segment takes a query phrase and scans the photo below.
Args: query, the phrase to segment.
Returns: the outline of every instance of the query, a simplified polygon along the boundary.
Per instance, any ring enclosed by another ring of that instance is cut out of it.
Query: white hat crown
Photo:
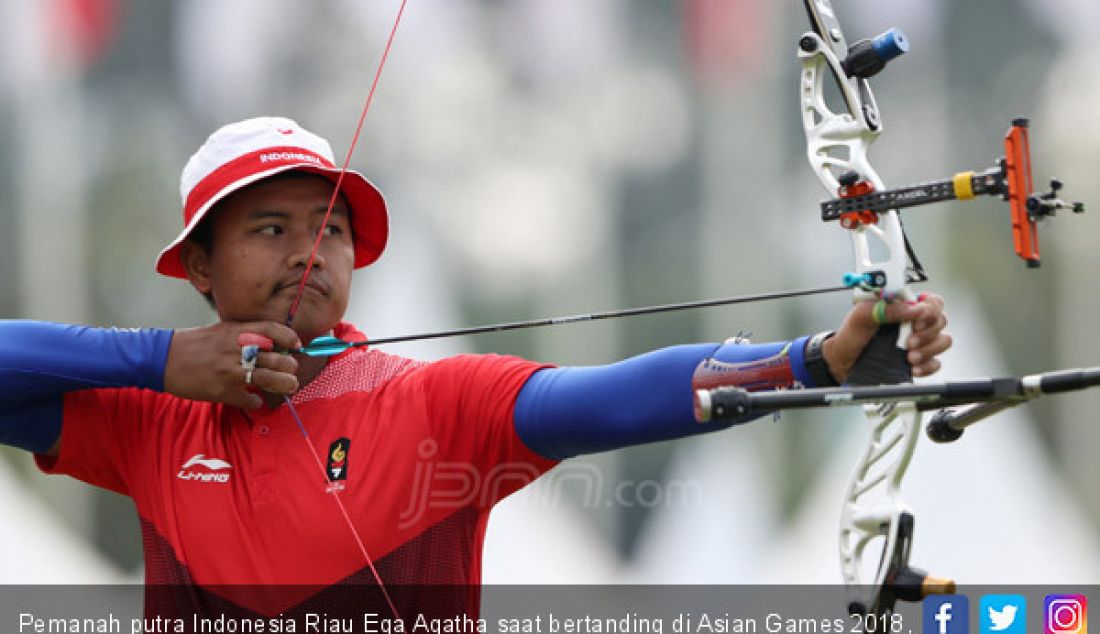
[[[323,138],[304,129],[293,120],[285,117],[265,117],[252,118],[226,125],[213,132],[203,145],[190,157],[181,174],[180,189],[181,197],[185,205],[189,195],[196,185],[220,167],[244,155],[265,149],[281,147],[299,148],[322,157],[331,164],[334,160],[330,144]]]

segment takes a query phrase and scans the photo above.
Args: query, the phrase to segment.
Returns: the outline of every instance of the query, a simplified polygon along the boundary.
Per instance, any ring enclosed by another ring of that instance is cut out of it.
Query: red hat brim
[[[354,253],[354,268],[362,268],[376,261],[384,251],[388,238],[388,214],[385,200],[380,191],[360,173],[348,169],[340,185],[341,191],[350,208]],[[316,174],[326,178],[335,184],[339,177],[341,170],[337,168],[329,168],[310,163],[277,166],[271,170],[258,173],[232,183],[214,195],[197,210],[187,225],[174,241],[159,254],[155,267],[157,272],[170,277],[188,279],[180,258],[180,249],[183,243],[216,204],[231,194],[247,186],[277,174],[289,171],[298,171]]]

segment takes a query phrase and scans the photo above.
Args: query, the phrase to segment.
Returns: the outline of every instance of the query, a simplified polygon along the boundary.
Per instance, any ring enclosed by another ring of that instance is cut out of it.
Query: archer
[[[195,329],[116,330],[27,321],[0,321],[0,442],[31,451],[42,471],[70,476],[133,498],[143,529],[147,585],[181,584],[193,590],[177,600],[195,611],[235,608],[266,614],[293,611],[345,584],[377,584],[394,616],[401,614],[386,589],[391,586],[441,584],[473,588],[456,607],[475,615],[483,533],[493,504],[568,457],[723,429],[746,420],[700,425],[692,415],[693,387],[745,385],[758,390],[842,384],[881,323],[911,322],[907,359],[915,376],[933,375],[941,366],[937,357],[951,345],[941,298],[930,294],[915,302],[858,302],[836,331],[767,344],[705,343],[666,348],[600,367],[557,367],[509,356],[463,355],[427,364],[358,345],[328,356],[310,356],[308,345],[324,335],[354,344],[367,338],[344,319],[353,271],[379,259],[387,242],[387,208],[379,191],[362,176],[335,168],[329,144],[286,118],[255,118],[221,127],[192,157],[181,174],[184,229],[156,261],[158,273],[186,280],[214,306],[218,323]],[[467,465],[482,478],[501,478],[491,498],[421,510],[414,522],[401,522],[418,464],[425,460]],[[241,590],[296,585],[278,593]],[[435,601],[429,592],[406,600]],[[615,408],[608,408],[607,394],[617,394]]]

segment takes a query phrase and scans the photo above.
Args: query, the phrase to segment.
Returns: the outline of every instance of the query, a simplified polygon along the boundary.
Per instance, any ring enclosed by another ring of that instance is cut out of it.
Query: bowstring
[[[375,93],[408,1],[402,0],[399,7],[377,67],[367,96],[357,122],[356,128],[334,187],[332,196],[329,202],[296,293],[285,322],[286,327],[290,327],[296,314],[328,224],[363,128],[366,117],[372,104]],[[377,584],[390,610],[398,621],[402,621],[401,616],[367,549],[363,540],[337,490],[333,488],[330,492]],[[284,395],[283,400],[303,435],[309,451],[322,475],[324,482],[329,483],[328,474],[302,420],[288,395]]]
[[[370,108],[383,70],[385,65],[408,0],[402,0],[375,73],[370,88],[359,117],[352,139],[336,181],[335,186],[309,257],[303,276],[296,293],[285,324],[290,327],[292,321],[297,312],[309,276],[312,270],[319,247],[324,236],[324,231],[339,195],[343,181],[349,169],[350,162],[364,126],[365,119]]]

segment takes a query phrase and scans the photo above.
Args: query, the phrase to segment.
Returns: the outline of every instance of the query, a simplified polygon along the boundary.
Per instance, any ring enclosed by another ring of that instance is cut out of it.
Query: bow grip
[[[846,385],[858,386],[908,383],[912,382],[912,369],[907,359],[907,351],[899,346],[900,324],[883,324],[860,355],[846,379]]]

